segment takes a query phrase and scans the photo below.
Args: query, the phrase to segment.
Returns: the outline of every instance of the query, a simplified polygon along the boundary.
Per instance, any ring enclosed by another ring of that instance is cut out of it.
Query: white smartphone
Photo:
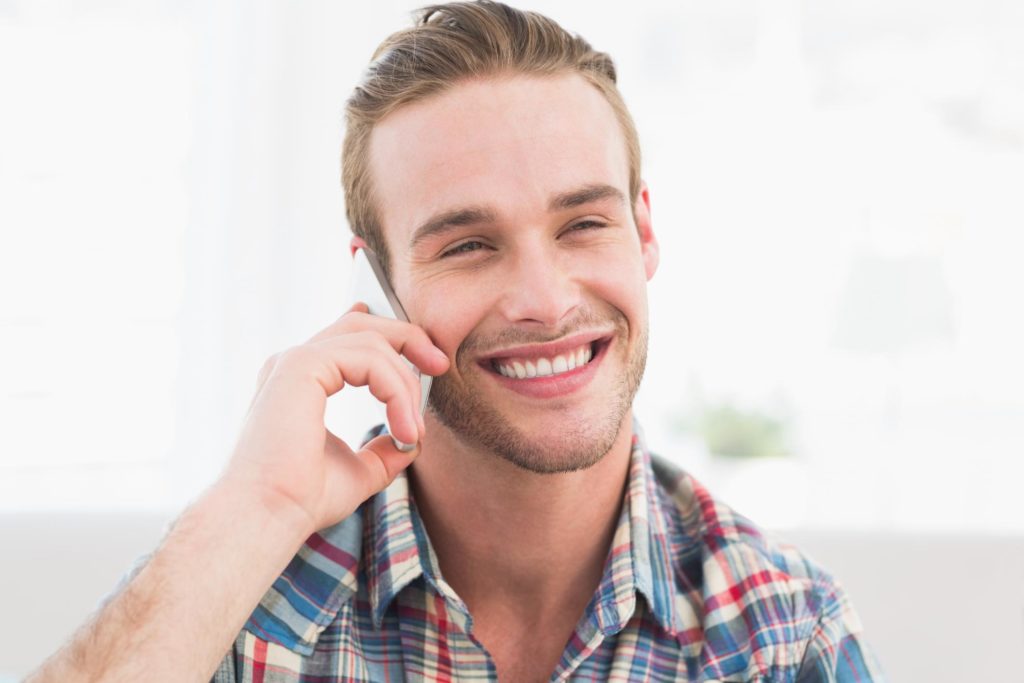
[[[406,322],[410,321],[388,281],[378,258],[373,251],[365,247],[356,248],[354,258],[351,297],[352,302],[361,301],[368,306],[370,314]],[[419,409],[422,414],[426,407],[433,377],[422,373],[407,359],[402,357],[404,361],[420,379],[420,394]],[[389,423],[388,430],[396,449],[407,453],[415,448],[415,444],[405,444],[394,437]]]

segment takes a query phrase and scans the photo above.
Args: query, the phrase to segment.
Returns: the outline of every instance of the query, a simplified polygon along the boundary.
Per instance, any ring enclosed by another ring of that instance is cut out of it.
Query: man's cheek
[[[448,357],[452,364],[452,370],[457,363],[465,363],[463,350],[471,344],[474,330],[478,329],[481,321],[485,318],[486,312],[466,301],[449,298],[439,297],[433,302],[429,326],[424,326],[433,341]]]

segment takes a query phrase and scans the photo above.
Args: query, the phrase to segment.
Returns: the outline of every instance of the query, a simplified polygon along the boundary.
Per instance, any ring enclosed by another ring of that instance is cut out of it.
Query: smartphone
[[[389,283],[379,260],[375,253],[367,247],[356,248],[354,258],[351,297],[352,302],[361,301],[368,306],[370,314],[406,322],[410,321]],[[426,407],[433,377],[422,373],[408,360],[402,356],[403,360],[420,379],[420,394],[419,409],[422,414]],[[415,448],[415,444],[404,444],[394,437],[389,423],[388,430],[396,449],[407,453]]]

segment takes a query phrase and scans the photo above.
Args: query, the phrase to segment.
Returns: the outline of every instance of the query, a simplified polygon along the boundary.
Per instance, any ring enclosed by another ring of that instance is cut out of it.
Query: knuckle
[[[270,376],[277,365],[280,354],[276,353],[266,359],[257,374],[257,384],[261,386],[265,383]]]
[[[378,351],[393,351],[390,343],[386,337],[380,332],[376,330],[365,330],[358,333],[360,342],[366,346]]]
[[[373,472],[371,476],[373,480],[373,485],[375,489],[379,491],[384,489],[390,482],[390,477],[386,467],[379,456],[374,459],[375,463],[371,465]]]
[[[413,326],[413,329],[408,339],[407,344],[409,346],[414,347],[418,350],[423,351],[428,350],[435,345],[425,330],[421,327],[417,326]]]
[[[414,332],[413,333],[417,342],[430,345],[434,345],[430,338],[425,329],[415,324],[413,327]]]
[[[283,366],[290,367],[303,364],[307,362],[311,352],[308,346],[302,344],[290,347],[277,355],[277,363]]]
[[[364,312],[356,310],[350,310],[340,317],[338,325],[342,331],[346,331],[358,329],[364,325],[369,315]]]
[[[262,365],[259,371],[258,376],[262,378],[269,374],[276,364],[281,353],[275,353],[267,358]]]
[[[379,387],[380,391],[385,395],[389,397],[393,395],[396,387],[401,384],[397,382],[393,369],[389,366],[384,364],[371,366],[368,371],[370,381]]]

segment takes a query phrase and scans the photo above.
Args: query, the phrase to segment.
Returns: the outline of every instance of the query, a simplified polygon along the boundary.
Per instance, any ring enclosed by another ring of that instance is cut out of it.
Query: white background
[[[653,450],[683,463],[725,500],[767,526],[1024,534],[1022,399],[1024,328],[1020,299],[1024,284],[1024,5],[997,1],[668,0],[627,3],[529,2],[615,57],[622,91],[639,127],[663,261],[650,289],[652,328],[648,371],[635,408]],[[264,358],[313,335],[347,309],[348,242],[339,177],[343,103],[380,39],[405,25],[417,3],[0,1],[0,510],[81,509],[177,509],[213,480],[231,450]],[[745,460],[711,457],[698,437],[677,428],[704,402],[784,417],[790,457]],[[328,424],[354,439],[376,418],[372,405],[332,400]]]

